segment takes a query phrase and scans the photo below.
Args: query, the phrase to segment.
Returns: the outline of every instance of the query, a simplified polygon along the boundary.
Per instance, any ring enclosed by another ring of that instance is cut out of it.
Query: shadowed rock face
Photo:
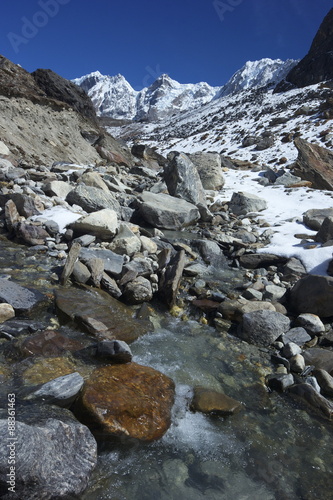
[[[31,74],[37,85],[40,91],[49,97],[66,103],[73,108],[73,109],[93,122],[97,120],[96,113],[90,99],[84,90],[70,81],[63,78],[51,70],[49,69],[38,69]]]
[[[333,9],[331,9],[324,19],[314,39],[307,55],[291,70],[283,81],[279,83],[274,92],[282,92],[290,89],[296,87],[300,88],[333,78]]]
[[[11,61],[0,55],[0,95],[3,95],[7,97],[24,97],[29,99],[33,96],[41,98],[46,96],[45,92],[37,84],[31,74],[19,66],[11,62]]]

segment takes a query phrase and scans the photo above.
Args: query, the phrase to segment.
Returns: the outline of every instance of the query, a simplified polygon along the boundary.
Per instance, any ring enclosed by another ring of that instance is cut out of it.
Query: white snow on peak
[[[151,121],[158,121],[177,112],[196,108],[211,101],[221,89],[221,87],[212,87],[208,84],[203,82],[195,84],[181,84],[166,74],[160,75],[150,86],[138,91],[134,90],[122,75],[110,76],[102,75],[99,70],[72,81],[82,87],[91,98],[98,115],[103,116],[109,116],[116,119]]]
[[[231,78],[222,88],[218,97],[220,97],[239,92],[250,88],[263,87],[270,85],[276,84],[281,81],[298,62],[299,61],[290,59],[283,61],[280,59],[273,60],[269,58],[265,58],[255,61],[249,61],[239,70],[234,74]]]

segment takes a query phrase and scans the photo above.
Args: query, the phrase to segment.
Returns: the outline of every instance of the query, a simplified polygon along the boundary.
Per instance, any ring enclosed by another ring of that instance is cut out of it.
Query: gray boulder
[[[318,231],[320,228],[323,222],[326,217],[333,217],[333,208],[321,208],[319,209],[311,209],[307,211],[303,214],[303,221],[305,225],[311,229]]]
[[[127,343],[122,341],[116,340],[105,340],[97,343],[97,356],[102,358],[106,358],[113,362],[120,363],[127,363],[132,361],[132,353]]]
[[[201,204],[206,206],[206,201],[204,189],[197,169],[190,159],[183,153],[173,152],[168,155],[168,162],[164,167],[164,179],[167,185],[170,196],[171,195],[179,198],[195,205]]]
[[[123,296],[126,302],[131,305],[139,304],[144,302],[148,302],[152,299],[153,295],[152,287],[150,281],[142,276],[138,276],[138,277],[126,284],[123,292]]]
[[[96,258],[102,259],[104,263],[104,270],[109,274],[116,276],[116,277],[122,273],[124,262],[124,257],[115,253],[110,250],[104,249],[91,249],[81,248],[79,257],[81,261],[85,264],[89,264],[90,261]]]
[[[15,453],[15,472],[13,484],[16,493],[11,493],[4,498],[51,500],[55,498],[71,498],[76,497],[86,489],[90,475],[97,462],[97,443],[88,428],[78,422],[68,410],[44,406],[40,408],[29,406],[28,410],[31,416],[26,415],[27,411],[22,408],[17,416],[14,442],[3,438],[0,442],[0,483],[1,491],[8,489],[10,478],[10,466],[8,462],[9,452]],[[8,419],[3,417],[0,421],[0,435],[8,436]]]
[[[292,374],[282,374],[276,373],[270,375],[266,377],[266,383],[268,387],[272,390],[277,390],[275,391],[282,392],[286,390],[286,389],[294,384],[294,379]]]
[[[289,342],[292,342],[300,346],[311,340],[311,337],[303,327],[296,327],[291,329],[285,334],[284,334],[282,339],[285,345]]]
[[[269,346],[281,335],[287,332],[290,328],[290,322],[289,318],[278,312],[267,310],[260,310],[243,314],[243,319],[239,331],[240,337],[250,343],[262,346]]]
[[[329,397],[333,397],[333,377],[326,371],[322,369],[318,369],[313,371],[313,375],[314,375],[318,383],[323,394],[329,396]]]
[[[206,264],[217,265],[221,265],[226,264],[226,258],[218,244],[214,241],[210,240],[198,240],[194,242],[195,249],[196,247]]]
[[[120,213],[120,207],[119,203],[113,194],[109,191],[107,192],[99,188],[92,186],[88,186],[82,183],[80,184],[73,190],[67,195],[66,200],[70,205],[77,205],[84,209],[85,211],[89,213],[104,209],[110,209]]]
[[[106,193],[110,192],[108,187],[98,172],[85,172],[79,179],[78,183],[83,183],[87,186],[90,186],[98,188],[106,192]]]
[[[325,218],[315,238],[317,242],[324,243],[329,242],[327,241],[333,240],[333,217],[331,216]]]
[[[200,214],[196,206],[184,200],[180,199],[164,194],[156,194],[148,192],[143,192],[140,196],[142,202],[140,206],[139,211],[144,220],[154,227],[165,229],[178,229],[192,224],[200,218]]]
[[[258,212],[266,209],[268,205],[267,206],[267,201],[253,194],[244,192],[237,192],[233,193],[233,194],[229,204],[230,211],[236,215],[245,215],[251,212]]]
[[[307,273],[305,268],[299,259],[293,257],[288,260],[288,262],[284,265],[283,270],[284,279],[285,278],[289,278],[293,276],[301,276]]]
[[[117,214],[114,210],[110,209],[104,209],[92,213],[77,220],[69,226],[76,233],[80,234],[84,234],[88,233],[101,239],[106,241],[110,241],[115,235],[117,231],[118,221]]]
[[[202,184],[203,188],[206,190],[220,190],[224,186],[225,182],[221,165],[221,157],[218,153],[214,153],[196,152],[188,155],[189,158],[196,167],[198,171]]]
[[[307,275],[298,281],[291,290],[290,295],[290,307],[297,313],[311,313],[321,317],[328,317],[333,316],[333,278],[331,277],[315,275]]]
[[[42,188],[45,193],[49,196],[54,196],[65,199],[69,193],[73,190],[73,186],[66,182],[62,181],[52,181],[44,184]]]
[[[117,234],[113,239],[109,246],[110,250],[111,250],[118,254],[131,256],[137,252],[141,251],[141,242],[138,236],[133,233],[129,227],[124,224],[120,224]]]
[[[8,280],[4,279],[0,279],[0,302],[4,302],[10,304],[13,308],[17,314],[25,314],[29,313],[32,309],[39,305],[45,298],[43,294],[36,290],[25,288],[18,284]]]
[[[283,175],[278,176],[275,182],[276,185],[282,185],[286,187],[291,186],[300,182],[301,182],[302,179],[299,177],[294,175],[287,171],[282,174]]]
[[[40,388],[26,399],[36,399],[41,400],[49,404],[55,404],[59,406],[69,408],[74,401],[82,387],[85,381],[77,371],[68,375],[58,377],[44,384]]]
[[[317,411],[318,410],[330,420],[333,415],[333,405],[328,400],[318,393],[316,389],[307,383],[292,385],[288,390],[290,393],[294,394],[299,398],[300,398],[307,403]]]
[[[325,331],[325,327],[323,323],[318,316],[314,314],[304,313],[305,314],[300,314],[296,319],[296,324],[304,328],[307,332],[309,334],[313,336],[323,334]]]

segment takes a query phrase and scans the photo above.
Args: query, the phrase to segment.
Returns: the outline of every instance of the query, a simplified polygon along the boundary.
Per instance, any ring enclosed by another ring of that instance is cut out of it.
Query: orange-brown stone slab
[[[231,415],[237,412],[242,409],[243,405],[236,400],[222,393],[212,390],[207,389],[203,387],[194,387],[194,395],[191,404],[191,409],[194,411],[198,411],[203,413],[214,414],[225,416]]]
[[[86,383],[82,393],[80,404],[76,413],[78,418],[99,434],[122,436],[127,436],[145,441],[160,439],[169,427],[171,422],[171,411],[174,400],[175,385],[172,379],[152,368],[139,365],[135,363],[129,363],[125,365],[111,365],[96,369]]]

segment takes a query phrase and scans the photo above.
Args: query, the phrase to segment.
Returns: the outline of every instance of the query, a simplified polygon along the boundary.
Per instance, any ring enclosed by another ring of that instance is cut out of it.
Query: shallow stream
[[[332,489],[333,456],[332,451],[333,425],[315,412],[308,413],[306,409],[287,395],[266,392],[263,377],[272,370],[269,352],[249,345],[229,335],[194,321],[182,321],[168,315],[163,317],[155,315],[155,331],[142,337],[131,345],[134,361],[157,369],[171,377],[176,382],[176,396],[171,427],[160,441],[147,444],[124,440],[100,444],[98,465],[93,474],[87,490],[82,496],[82,500],[306,500],[329,500],[333,498]],[[36,256],[24,247],[15,246],[1,241],[0,275],[9,275],[20,284],[36,288],[45,293],[51,292],[54,286],[50,278],[57,263],[41,254]],[[244,403],[243,411],[228,418],[207,416],[189,411],[192,388],[197,385],[219,390]],[[38,319],[49,324],[52,313],[48,307]],[[12,387],[2,384],[2,391],[12,392]]]

